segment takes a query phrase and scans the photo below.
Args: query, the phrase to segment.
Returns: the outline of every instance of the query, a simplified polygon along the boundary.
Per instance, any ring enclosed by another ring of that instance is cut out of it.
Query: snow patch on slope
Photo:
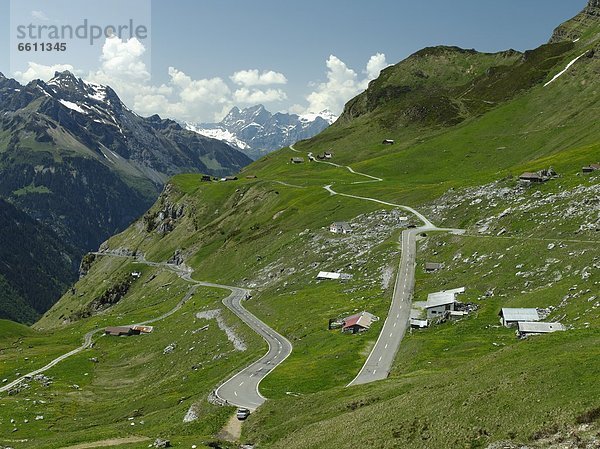
[[[85,112],[81,107],[74,103],[66,100],[60,99],[59,102],[69,109],[73,110],[82,114],[85,114]]]
[[[220,128],[216,128],[210,129],[200,128],[189,123],[185,123],[185,128],[190,131],[194,132],[203,136],[223,141],[229,144],[242,150],[248,149],[249,145],[243,141],[237,138],[234,134],[227,130]]]
[[[549,81],[545,84],[544,83],[544,87],[546,87],[552,83],[561,76],[568,71],[569,68],[582,57],[588,52],[584,52],[584,53],[572,60],[566,67],[566,68],[557,74]]]

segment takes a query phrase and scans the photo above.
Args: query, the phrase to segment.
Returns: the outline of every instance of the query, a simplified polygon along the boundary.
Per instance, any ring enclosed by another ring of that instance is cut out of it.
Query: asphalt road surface
[[[183,279],[195,285],[174,309],[159,317],[139,324],[148,324],[163,319],[179,310],[192,295],[198,286],[219,288],[228,290],[232,293],[222,301],[225,306],[267,342],[269,348],[267,353],[258,360],[239,372],[219,386],[215,392],[216,396],[226,403],[239,407],[247,408],[253,411],[267,399],[259,393],[259,384],[270,372],[287,358],[292,351],[292,345],[287,339],[279,334],[243,307],[242,302],[250,296],[250,290],[242,288],[194,280],[191,276],[193,272],[171,264],[149,262],[142,258],[136,258],[139,262],[154,266],[161,266],[177,273]],[[97,253],[103,255],[107,253]]]
[[[288,357],[292,350],[292,346],[290,342],[257,318],[243,307],[242,301],[250,295],[249,290],[241,288],[198,281],[191,278],[191,271],[182,268],[171,264],[152,262],[147,261],[142,257],[136,257],[136,261],[153,266],[162,267],[177,273],[181,278],[193,284],[184,297],[174,308],[164,314],[137,324],[142,325],[149,324],[162,320],[175,313],[191,298],[199,286],[220,288],[230,290],[231,294],[223,300],[223,304],[251,328],[265,339],[270,347],[267,354],[222,384],[217,390],[217,396],[229,404],[254,410],[266,400],[258,390],[259,384],[271,371]],[[43,373],[68,358],[92,346],[94,335],[104,329],[96,329],[85,334],[83,344],[77,348],[56,358],[44,366],[0,387],[0,392],[8,391],[22,382],[30,379],[37,374]],[[115,257],[133,258],[133,256],[96,252],[95,255]]]
[[[259,391],[259,384],[271,371],[285,360],[292,353],[292,345],[287,339],[276,332],[244,308],[242,303],[248,292],[243,289],[233,289],[231,295],[222,301],[226,306],[252,329],[267,341],[269,348],[267,353],[258,360],[236,374],[221,385],[215,392],[216,396],[229,404],[254,410],[267,400]]]
[[[396,279],[392,301],[386,320],[376,343],[359,373],[347,386],[363,384],[387,378],[399,347],[408,326],[409,322],[414,283],[416,250],[416,235],[428,228],[418,228],[402,231],[402,246],[401,259]]]
[[[421,213],[410,207],[392,203],[373,198],[340,193],[334,190],[331,185],[323,186],[330,194],[379,203],[403,209],[417,217],[423,223],[421,227],[404,230],[401,237],[401,257],[390,308],[382,329],[374,346],[365,363],[357,375],[347,386],[351,386],[368,383],[387,378],[400,345],[408,327],[415,280],[416,254],[416,236],[422,233],[433,231],[443,231],[457,233],[464,233],[464,230],[439,228],[432,223]],[[358,175],[349,167],[339,166],[348,169]]]

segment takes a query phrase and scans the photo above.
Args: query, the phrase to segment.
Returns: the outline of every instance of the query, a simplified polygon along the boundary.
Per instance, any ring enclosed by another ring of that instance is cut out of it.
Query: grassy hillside
[[[566,210],[560,200],[540,208],[549,197],[579,190],[565,188],[574,179],[521,192],[518,198],[497,199],[493,194],[508,186],[493,185],[478,194],[471,191],[453,194],[452,205],[443,212],[471,217],[490,206],[487,202],[470,203],[489,195],[491,203],[498,201],[498,211],[518,203],[529,210],[526,229],[522,228],[524,221],[518,212],[489,222],[491,230],[509,229],[501,236],[475,233],[465,236],[432,235],[421,241],[419,248],[415,301],[425,300],[427,293],[466,285],[467,291],[460,301],[475,303],[477,312],[461,320],[410,333],[401,345],[393,372],[388,380],[365,387],[337,388],[305,396],[271,401],[251,420],[247,438],[269,447],[328,447],[343,444],[350,432],[355,440],[371,447],[485,447],[494,440],[527,443],[529,447],[550,447],[542,439],[558,434],[564,438],[573,431],[582,434],[599,427],[590,419],[592,428],[580,428],[597,409],[598,346],[600,265],[597,254],[600,241],[576,230],[549,229],[541,217]],[[500,326],[498,314],[501,307],[539,307],[551,310],[548,320],[558,320],[570,327],[567,332],[518,340],[514,330]],[[425,261],[445,262],[445,268],[436,274],[426,274],[422,268]],[[593,197],[574,194],[567,202],[590,201]],[[598,188],[597,177],[583,186]],[[578,220],[562,220],[562,225],[574,225]],[[447,204],[442,201],[431,206],[439,210]],[[286,420],[273,419],[287,414],[292,416]]]
[[[600,261],[598,257],[600,175],[581,175],[581,166],[600,161],[600,130],[597,118],[598,35],[586,34],[586,40],[557,42],[523,54],[508,52],[491,55],[446,47],[424,50],[386,71],[367,91],[349,104],[340,122],[312,140],[275,152],[245,168],[236,182],[202,182],[199,175],[176,176],[154,206],[127,230],[104,243],[103,252],[143,256],[149,261],[186,263],[195,279],[251,288],[253,295],[246,307],[293,343],[293,354],[261,384],[261,392],[270,399],[245,424],[242,440],[257,443],[257,447],[316,448],[353,444],[377,448],[483,447],[501,441],[543,448],[547,438],[593,438],[598,429],[599,310]],[[247,342],[248,351],[234,352],[213,322],[204,333],[191,333],[205,325],[194,321],[193,312],[220,307],[224,292],[200,289],[181,310],[158,324],[154,334],[128,339],[100,338],[95,346],[49,371],[56,381],[47,389],[36,386],[0,400],[0,423],[6,442],[27,439],[25,447],[60,447],[59,438],[70,443],[126,436],[170,438],[176,447],[208,445],[232,411],[206,404],[205,396],[223,380],[263,352],[265,343],[223,309],[227,321]],[[182,298],[189,286],[175,274],[122,257],[89,256],[88,273],[35,326],[36,332],[17,339],[9,332],[2,340],[2,375],[9,380],[79,344],[82,334],[101,325],[136,322],[166,312]],[[419,236],[415,301],[440,289],[466,286],[465,300],[478,309],[467,317],[406,335],[389,379],[371,385],[344,388],[360,368],[375,341],[389,306],[399,255],[398,237],[405,227],[419,222],[405,210],[363,199],[328,194],[326,184],[340,192],[415,207],[437,224],[465,228],[463,237],[438,233]],[[540,307],[569,327],[565,332],[518,341],[512,329],[501,328],[497,315],[502,306]],[[327,329],[328,321],[366,309],[381,318],[367,334],[349,335]],[[11,414],[22,421],[35,413],[36,394],[51,398],[51,427],[23,424],[12,434]],[[547,183],[525,187],[515,178],[521,172],[553,167],[561,175]],[[318,154],[333,149],[335,162],[384,179],[378,183],[340,167],[308,161],[307,152]],[[315,280],[320,270],[352,273],[352,279],[344,283]],[[342,236],[330,234],[326,226],[339,219],[351,222],[354,233]],[[425,275],[421,265],[427,261],[445,262],[444,271]],[[200,419],[184,425],[182,416],[196,403]],[[545,87],[546,83],[583,53],[567,72]],[[112,294],[125,286],[128,292],[116,302]],[[307,162],[292,165],[290,157],[303,155]],[[162,352],[173,341],[178,346],[171,355]],[[393,147],[380,144],[385,137],[397,140]],[[191,358],[197,356],[197,371],[190,368]],[[139,280],[130,280],[133,271],[141,272]],[[147,447],[147,440],[126,447]]]
[[[215,386],[232,372],[257,357],[264,348],[260,339],[241,324],[219,302],[227,292],[218,289],[199,288],[178,313],[157,322],[153,333],[134,337],[98,337],[92,348],[70,358],[44,374],[51,380],[48,386],[43,379],[27,381],[28,387],[12,395],[2,394],[0,413],[0,444],[36,448],[61,448],[83,441],[96,441],[134,436],[144,441],[126,447],[147,447],[147,442],[160,436],[177,437],[176,444],[188,446],[211,440],[228,418],[232,410],[208,404],[205,399]],[[155,317],[173,308],[189,289],[190,285],[168,271],[130,262],[120,258],[105,257],[96,263],[93,274],[78,283],[75,299],[111,288],[97,278],[117,279],[134,269],[141,273],[128,292],[115,306],[100,314],[51,331],[41,329],[45,321],[40,322],[36,331],[13,324],[2,328],[0,339],[1,353],[0,378],[9,380],[79,345],[83,334],[93,328],[137,322]],[[197,312],[219,309],[225,321],[249,348],[243,352],[237,351],[214,320],[195,318]],[[191,409],[198,418],[184,424],[184,418]],[[72,309],[75,298],[69,306],[67,301],[61,301],[63,314]],[[174,349],[170,353],[164,350],[172,345]]]

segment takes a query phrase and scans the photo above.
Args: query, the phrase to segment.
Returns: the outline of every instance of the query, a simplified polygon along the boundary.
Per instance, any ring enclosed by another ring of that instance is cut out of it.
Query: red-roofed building
[[[347,317],[343,320],[342,331],[344,332],[357,333],[365,331],[369,329],[372,323],[378,319],[378,318],[371,314],[367,312],[362,312],[362,313],[354,315]]]

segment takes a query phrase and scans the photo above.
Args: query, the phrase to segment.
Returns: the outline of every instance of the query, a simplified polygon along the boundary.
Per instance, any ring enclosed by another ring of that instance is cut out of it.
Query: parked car
[[[239,408],[237,411],[236,416],[238,420],[242,421],[246,419],[250,414],[250,410],[246,408]]]

